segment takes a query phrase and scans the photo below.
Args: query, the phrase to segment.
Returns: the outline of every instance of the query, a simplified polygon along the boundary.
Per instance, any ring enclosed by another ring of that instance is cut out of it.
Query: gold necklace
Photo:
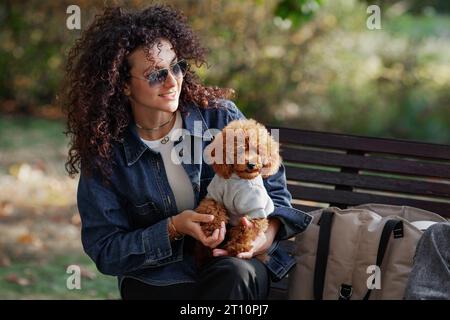
[[[175,111],[172,115],[172,117],[166,122],[157,127],[153,128],[145,128],[141,126],[137,123],[136,124],[137,127],[142,130],[148,131],[152,131],[157,130],[165,126],[170,123],[173,119],[176,113]]]

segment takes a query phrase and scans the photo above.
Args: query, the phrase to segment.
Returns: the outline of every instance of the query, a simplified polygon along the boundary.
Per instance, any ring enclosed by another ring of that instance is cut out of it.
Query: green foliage
[[[12,99],[13,107],[19,111],[28,112],[34,107],[52,103],[59,84],[63,76],[63,65],[65,51],[75,37],[75,33],[65,32],[65,28],[63,2],[59,5],[34,0],[27,2],[19,2],[5,1],[0,4],[1,17],[0,22],[0,65],[2,69],[0,76],[0,97],[4,99]]]
[[[294,27],[299,27],[304,23],[310,20],[314,15],[320,8],[323,3],[323,0],[281,0],[278,4],[275,10],[275,15],[280,17],[284,19],[289,19],[292,23]]]
[[[450,139],[449,65],[450,57],[450,16],[440,14],[448,11],[446,1],[406,1],[320,0],[259,0],[239,1],[217,0],[194,1],[172,0],[166,2],[184,11],[194,29],[199,32],[204,43],[210,49],[209,66],[196,70],[207,84],[234,88],[237,93],[236,102],[246,115],[267,123],[312,129],[423,140],[448,143]],[[66,8],[71,2],[46,2],[32,0],[28,3],[7,1],[0,4],[0,110],[14,107],[25,111],[52,103],[64,71],[65,53],[81,33],[65,28]],[[94,14],[99,13],[104,1],[75,1],[81,8],[83,29],[87,28]],[[368,4],[376,4],[381,6],[382,30],[368,30],[366,26]],[[149,4],[144,1],[114,1],[114,4],[142,7]]]

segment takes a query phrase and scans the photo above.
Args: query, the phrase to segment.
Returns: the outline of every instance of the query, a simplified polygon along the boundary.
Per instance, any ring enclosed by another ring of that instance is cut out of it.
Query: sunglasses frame
[[[190,66],[188,62],[184,59],[182,59],[169,66],[169,68],[162,68],[151,72],[148,76],[144,77],[137,77],[139,76],[130,75],[131,77],[146,81],[150,86],[155,86],[163,84],[167,79],[169,72],[176,78],[183,77],[185,76]],[[181,73],[177,75],[177,74],[173,72],[173,68],[178,65],[181,71]],[[183,67],[180,66],[180,63],[181,63],[185,65],[184,70],[183,72]],[[165,72],[165,74],[161,73]],[[154,80],[150,79],[153,78]]]

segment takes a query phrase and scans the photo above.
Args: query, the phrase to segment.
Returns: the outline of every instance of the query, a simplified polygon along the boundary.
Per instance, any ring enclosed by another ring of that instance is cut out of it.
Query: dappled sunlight
[[[4,175],[0,176],[0,201],[8,201],[18,206],[41,207],[60,207],[75,205],[76,197],[76,190],[77,180],[66,177],[53,176],[47,175],[44,171],[34,167],[26,163],[16,164],[9,167],[9,175]]]
[[[253,0],[245,1],[210,0],[200,1],[170,0],[165,2],[183,11],[209,51],[205,64],[198,65],[188,57],[192,72],[208,85],[235,89],[236,95],[233,100],[246,117],[253,118],[266,125],[367,136],[415,140],[446,144],[450,143],[450,7],[446,1],[415,1],[409,0],[381,1],[381,29],[370,29],[367,24],[369,2],[360,0],[306,1]],[[116,278],[101,275],[83,250],[81,240],[81,221],[76,202],[78,177],[70,178],[65,170],[70,140],[66,135],[66,119],[59,102],[68,50],[106,4],[103,0],[77,0],[72,3],[81,8],[81,30],[66,29],[67,3],[46,1],[16,2],[10,1],[0,4],[0,13],[4,23],[0,39],[0,186],[0,299],[118,298]],[[78,292],[70,292],[65,285],[67,265],[79,265],[85,288]],[[327,193],[335,187],[331,184],[320,184],[298,180],[288,180],[288,187],[307,190],[320,186]],[[327,178],[339,173],[339,168],[307,164],[303,167],[290,158],[286,167],[297,169],[325,169]],[[364,179],[417,179],[411,176],[392,175],[384,176],[379,171],[360,171]],[[299,195],[292,202],[294,206],[326,207],[328,203],[302,199]],[[146,0],[119,1],[115,4],[131,7],[144,7],[150,4]],[[322,150],[317,147],[284,145],[300,154]],[[422,182],[449,185],[447,180],[425,177]],[[346,153],[337,149],[329,149],[330,158],[339,158]],[[390,195],[377,192],[371,192],[381,197]],[[94,126],[86,120],[86,126]],[[109,125],[117,127],[113,120]]]
[[[0,244],[3,248],[3,255],[9,255],[9,258],[25,258],[41,257],[59,251],[74,249],[79,250],[81,245],[79,232],[80,222],[76,206],[76,180],[65,177],[52,176],[48,175],[42,170],[25,163],[9,166],[9,174],[0,175]]]

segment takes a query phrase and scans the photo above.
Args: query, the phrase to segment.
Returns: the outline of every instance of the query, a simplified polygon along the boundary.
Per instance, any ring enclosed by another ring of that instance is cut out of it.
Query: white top
[[[233,173],[229,179],[225,179],[216,174],[207,188],[208,192],[207,196],[219,202],[222,202],[228,211],[230,216],[230,223],[233,225],[238,225],[239,219],[245,215],[251,219],[258,218],[265,218],[274,211],[274,205],[272,200],[269,196],[263,184],[262,178],[260,175],[253,179],[243,179]]]
[[[150,149],[161,154],[168,181],[174,195],[178,212],[188,209],[194,209],[195,202],[193,190],[191,182],[181,163],[181,159],[176,151],[174,147],[174,141],[177,141],[182,135],[182,120],[180,112],[177,111],[175,123],[170,132],[164,137],[160,139],[151,141],[143,139],[142,140]],[[171,157],[178,157],[177,163],[173,162]],[[167,141],[164,145],[161,141]]]

